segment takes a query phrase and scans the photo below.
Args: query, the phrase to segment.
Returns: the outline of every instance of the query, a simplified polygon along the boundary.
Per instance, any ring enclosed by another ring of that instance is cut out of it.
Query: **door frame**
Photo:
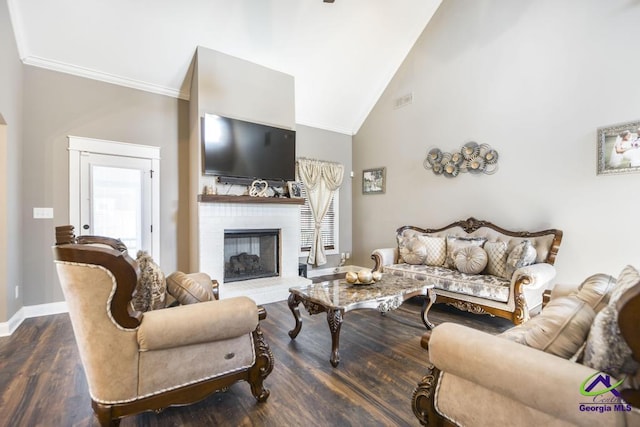
[[[69,223],[79,230],[81,226],[80,221],[80,187],[81,183],[80,172],[81,159],[82,153],[88,153],[140,158],[151,160],[152,168],[154,175],[151,181],[151,225],[153,226],[151,255],[156,263],[160,263],[160,207],[159,203],[160,195],[159,183],[160,177],[160,147],[151,146],[89,138],[73,136],[68,136],[69,166]],[[129,255],[135,258],[135,253]]]

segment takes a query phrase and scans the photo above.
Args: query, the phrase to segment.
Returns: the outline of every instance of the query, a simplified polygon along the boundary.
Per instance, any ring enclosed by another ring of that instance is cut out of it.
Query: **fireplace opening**
[[[224,257],[225,261],[224,278],[224,283],[261,278],[280,276],[279,243],[280,229],[260,229],[258,230],[224,230]]]

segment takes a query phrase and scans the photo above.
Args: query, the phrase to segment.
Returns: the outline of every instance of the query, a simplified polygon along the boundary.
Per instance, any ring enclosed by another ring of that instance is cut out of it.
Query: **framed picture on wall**
[[[362,194],[381,194],[385,193],[386,169],[385,167],[378,167],[380,168],[375,168],[363,170],[362,181]]]
[[[614,174],[640,171],[640,121],[635,121],[599,128],[597,132],[597,174]]]

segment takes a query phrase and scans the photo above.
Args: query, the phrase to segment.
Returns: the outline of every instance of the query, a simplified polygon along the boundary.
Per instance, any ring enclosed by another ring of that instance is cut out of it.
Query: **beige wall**
[[[296,135],[296,156],[342,163],[345,169],[343,181],[339,193],[339,253],[352,252],[352,181],[350,174],[352,167],[352,136],[306,126],[298,125]],[[318,268],[324,269],[338,266],[340,262],[340,255],[328,255],[326,264]],[[306,258],[301,258],[300,262],[306,262]],[[307,266],[310,271],[312,266]]]
[[[178,265],[177,254],[184,250],[188,242],[178,235],[178,222],[184,208],[179,190],[185,178],[179,174],[179,166],[187,156],[188,144],[188,103],[176,99],[46,70],[27,66],[24,75],[24,105],[25,123],[23,137],[23,164],[21,206],[23,228],[21,235],[23,242],[22,261],[25,305],[62,301],[63,297],[54,270],[50,248],[54,241],[54,229],[56,225],[67,224],[69,220],[67,135],[71,135],[155,146],[160,147],[161,162],[160,191],[161,267],[168,272],[187,266]],[[32,207],[53,207],[55,216],[53,220],[32,219]]]
[[[23,68],[20,61],[7,7],[7,2],[0,2],[0,128],[0,164],[0,233],[0,324],[9,320],[22,306],[22,291],[19,297],[15,299],[15,286],[21,286],[21,249],[22,243],[20,214],[22,210],[20,201],[21,191],[21,157],[22,103],[23,83],[22,72]]]
[[[596,176],[596,128],[640,119],[640,87],[637,83],[640,60],[634,45],[640,38],[640,3],[626,0],[580,1],[445,0],[354,139],[354,249],[359,263],[367,261],[372,248],[394,245],[393,232],[400,225],[443,226],[452,221],[473,216],[494,222],[507,228],[532,230],[557,226],[566,233],[557,259],[558,282],[579,282],[591,273],[604,272],[617,275],[626,263],[640,265],[638,246],[640,207],[637,196],[640,174]],[[490,177],[463,174],[453,179],[435,175],[421,166],[427,150],[436,147],[448,152],[471,140],[492,145],[500,154],[499,171]],[[387,193],[379,196],[361,196],[358,190],[362,168],[387,166]],[[394,110],[393,100],[413,91],[413,104]]]

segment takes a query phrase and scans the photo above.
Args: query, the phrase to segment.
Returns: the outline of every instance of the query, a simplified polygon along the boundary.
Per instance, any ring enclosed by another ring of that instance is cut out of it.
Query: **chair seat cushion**
[[[510,281],[502,278],[490,275],[474,274],[467,274],[447,268],[434,266],[420,265],[412,265],[404,263],[385,266],[383,268],[384,272],[399,276],[411,278],[420,281],[428,281],[434,284],[435,290],[439,289],[448,291],[487,299],[500,302],[507,302],[509,297],[510,285]]]

